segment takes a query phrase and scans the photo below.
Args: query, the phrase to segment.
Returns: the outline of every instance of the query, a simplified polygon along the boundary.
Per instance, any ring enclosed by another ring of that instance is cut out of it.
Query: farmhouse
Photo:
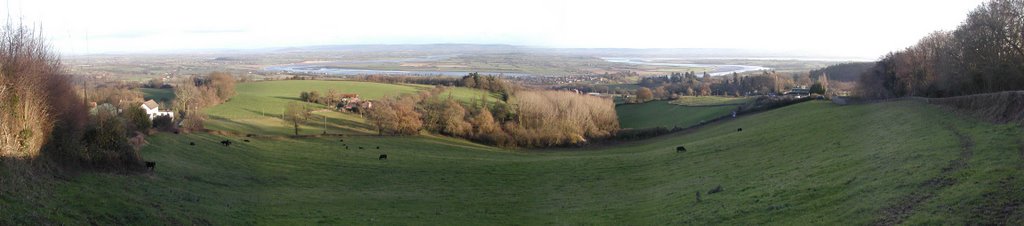
[[[173,112],[165,111],[159,111],[159,106],[155,101],[151,99],[152,100],[148,100],[142,104],[141,108],[143,108],[144,109],[151,120],[158,116],[166,115],[172,118],[173,118]]]
[[[365,109],[372,108],[372,101],[364,101],[359,98],[358,94],[341,94],[341,99],[337,106],[339,110],[353,111],[357,111],[359,109]]]
[[[800,87],[801,88],[795,88],[791,89],[791,91],[785,93],[785,95],[790,96],[792,96],[796,98],[804,98],[809,96],[810,94],[809,89],[804,88]]]

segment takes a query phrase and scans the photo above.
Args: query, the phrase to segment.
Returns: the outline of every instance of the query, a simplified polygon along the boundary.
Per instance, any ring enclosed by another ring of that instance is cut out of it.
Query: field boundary
[[[1002,92],[977,94],[961,96],[937,98],[917,97],[913,96],[873,100],[868,100],[852,98],[843,98],[849,104],[868,104],[890,102],[908,100],[918,101],[946,108],[961,115],[965,115],[978,118],[990,122],[999,124],[1017,122],[1024,125],[1024,91],[1006,91]]]

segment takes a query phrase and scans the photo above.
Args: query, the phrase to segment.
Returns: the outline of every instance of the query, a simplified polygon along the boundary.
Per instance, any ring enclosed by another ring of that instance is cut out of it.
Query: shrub
[[[129,133],[133,133],[137,131],[143,131],[147,130],[152,127],[152,123],[150,119],[148,114],[146,114],[145,110],[138,106],[142,104],[135,104],[137,105],[132,105],[124,110],[124,116],[128,123],[127,126],[128,130],[126,131]]]
[[[169,131],[174,129],[174,125],[173,120],[170,116],[166,115],[161,115],[153,118],[152,122],[152,126],[157,129],[161,131]]]
[[[125,119],[120,118],[108,111],[97,111],[97,114],[93,115],[82,140],[83,146],[81,154],[83,160],[93,167],[113,169],[126,169],[123,167],[138,167],[141,163],[141,157],[136,149],[129,143],[128,134],[126,128]]]
[[[822,84],[823,83],[815,83],[809,88],[809,92],[815,94],[819,94],[824,95],[826,91],[826,90]]]
[[[0,28],[0,157],[34,158],[45,152],[61,158],[72,153],[85,121],[85,105],[73,90],[70,76],[62,73],[62,66],[57,56],[51,52],[47,43],[32,29],[20,24],[9,23]]]
[[[590,139],[603,139],[611,136],[620,128],[613,102],[607,99],[561,91],[525,91],[518,93],[514,103],[517,119],[511,131],[507,131],[517,142],[521,146],[531,147],[538,146],[554,146],[585,143]]]

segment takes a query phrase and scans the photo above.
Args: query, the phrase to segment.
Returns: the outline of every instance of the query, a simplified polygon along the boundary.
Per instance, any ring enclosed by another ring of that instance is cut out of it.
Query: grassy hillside
[[[677,127],[687,127],[700,124],[700,122],[731,114],[737,108],[735,106],[694,107],[671,104],[667,101],[652,101],[647,103],[637,104],[624,104],[615,106],[618,114],[621,128],[650,128],[659,126],[668,128]]]
[[[709,96],[682,96],[677,99],[670,101],[671,104],[674,104],[686,106],[703,106],[726,105],[738,105],[747,103],[753,101],[753,98],[737,97]]]
[[[1018,208],[1024,201],[1021,150],[1022,129],[1009,125],[995,125],[957,118],[935,107],[908,101],[838,107],[824,102],[814,101],[711,125],[693,133],[673,135],[596,150],[554,150],[506,151],[447,138],[423,136],[411,137],[346,137],[342,143],[335,139],[261,140],[224,147],[215,142],[226,138],[204,134],[186,135],[158,134],[143,151],[144,158],[159,162],[155,174],[130,176],[86,173],[33,188],[55,192],[41,198],[23,199],[6,192],[0,200],[0,220],[6,223],[133,224],[439,224],[452,225],[505,223],[530,224],[705,224],[750,225],[773,224],[855,225],[898,222],[913,224],[1024,223],[1024,210]],[[690,151],[678,154],[674,148],[683,144]],[[389,160],[376,160],[380,153],[388,153]],[[722,192],[708,193],[719,185]]]
[[[171,101],[175,98],[174,89],[167,89],[145,88],[141,88],[139,89],[143,94],[144,99],[153,99],[159,102],[163,100]]]
[[[294,135],[292,128],[280,118],[288,102],[302,102],[298,99],[300,92],[315,90],[325,94],[329,89],[334,89],[341,93],[352,93],[359,94],[362,99],[377,99],[387,96],[391,97],[430,89],[432,86],[408,84],[390,84],[350,81],[290,80],[262,82],[239,83],[236,88],[237,95],[229,101],[206,110],[210,120],[205,123],[206,127],[210,129],[269,135]],[[356,114],[324,110],[315,112],[313,117],[301,128],[300,134],[321,134],[324,130],[324,124],[329,133],[358,134],[373,134],[372,128],[365,124],[362,117]],[[492,94],[479,90],[460,87],[452,87],[444,95],[450,92],[453,98],[464,101],[468,101],[485,96],[495,98]],[[314,109],[322,109],[326,106],[310,103],[309,106]]]

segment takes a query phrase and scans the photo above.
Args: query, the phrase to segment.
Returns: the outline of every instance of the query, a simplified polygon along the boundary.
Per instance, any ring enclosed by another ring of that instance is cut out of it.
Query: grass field
[[[268,135],[294,135],[293,129],[280,118],[288,102],[301,102],[298,97],[300,92],[316,90],[324,94],[329,89],[334,89],[341,93],[358,93],[362,99],[378,99],[387,96],[391,97],[430,89],[432,86],[408,84],[389,84],[349,81],[288,80],[290,81],[278,81],[243,83],[238,84],[236,88],[237,95],[229,101],[206,110],[209,119],[205,124],[208,129]],[[370,134],[374,132],[358,114],[323,110],[314,112],[314,116],[300,128],[300,134],[319,134],[323,132],[325,123],[328,133],[355,134]],[[485,96],[496,102],[497,96],[478,90],[453,86],[440,96],[447,97],[449,92],[453,98],[462,101],[468,101]],[[306,104],[313,109],[324,109],[326,106],[315,104]]]
[[[682,96],[678,98],[669,102],[669,103],[678,105],[689,106],[704,106],[727,105],[738,105],[748,103],[754,100],[752,98],[736,97],[710,96]]]
[[[446,224],[695,224],[760,225],[765,224],[860,225],[882,222],[893,217],[906,224],[1024,223],[1024,211],[1016,208],[1024,199],[1020,152],[1021,129],[1011,125],[996,125],[961,119],[929,105],[907,101],[837,107],[825,102],[814,101],[715,124],[689,134],[679,134],[592,150],[501,150],[453,139],[427,136],[403,137],[346,137],[343,142],[327,138],[261,140],[224,147],[215,142],[224,139],[241,139],[203,134],[184,135],[158,134],[142,152],[145,158],[159,163],[154,174],[129,176],[100,173],[85,173],[34,188],[54,191],[50,195],[29,200],[6,195],[0,201],[0,221],[12,224],[46,222],[57,224],[273,224]],[[679,154],[673,149],[684,144],[690,151]],[[388,153],[388,160],[376,160],[380,153]],[[721,186],[722,192],[708,194],[715,186]]]
[[[736,108],[736,106],[694,107],[671,104],[667,101],[652,101],[647,103],[637,104],[623,104],[615,106],[618,114],[621,128],[645,128],[662,127],[671,128],[676,126],[681,127],[687,127],[699,124],[704,121],[731,114]]]
[[[175,95],[173,89],[167,89],[145,88],[141,88],[139,89],[143,94],[144,99],[153,99],[159,102],[163,100],[167,100],[168,102],[174,99]]]

